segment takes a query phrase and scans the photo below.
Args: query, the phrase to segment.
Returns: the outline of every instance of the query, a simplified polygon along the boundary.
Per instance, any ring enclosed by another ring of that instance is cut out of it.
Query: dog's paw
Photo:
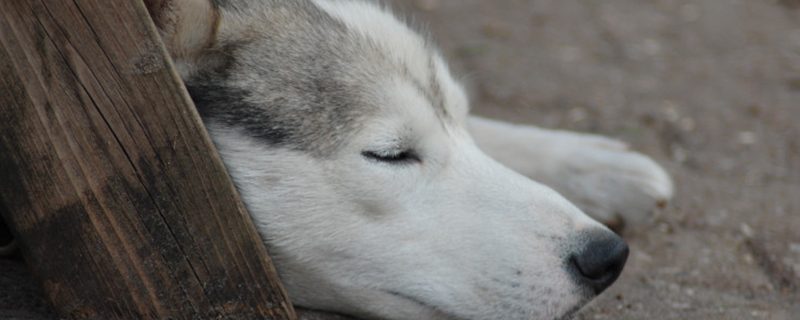
[[[664,169],[649,157],[633,151],[624,143],[601,136],[555,131],[551,142],[552,158],[547,160],[549,169],[539,170],[533,178],[551,186],[575,204],[590,216],[614,229],[619,230],[626,224],[638,224],[647,219],[656,207],[664,207],[673,195],[673,182]]]
[[[665,170],[648,157],[630,150],[625,143],[601,136],[567,131],[547,130],[529,126],[512,125],[492,120],[473,117],[470,121],[470,128],[477,145],[493,158],[514,170],[555,189],[593,218],[618,231],[626,224],[637,224],[647,219],[656,207],[664,206],[673,195],[673,184]]]

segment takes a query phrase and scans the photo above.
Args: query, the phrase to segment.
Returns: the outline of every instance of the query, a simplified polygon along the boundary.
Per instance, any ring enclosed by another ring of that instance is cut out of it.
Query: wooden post
[[[294,311],[281,286],[264,247],[178,76],[174,71],[141,0],[0,0],[0,205],[0,209],[18,239],[24,255],[61,318],[78,319],[295,319]]]

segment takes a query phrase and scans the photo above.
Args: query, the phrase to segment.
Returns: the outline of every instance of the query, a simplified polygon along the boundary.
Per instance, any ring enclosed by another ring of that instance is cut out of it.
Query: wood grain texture
[[[256,231],[183,86],[174,72],[141,0],[0,0],[0,180],[0,211],[18,237],[22,251],[60,317],[76,319],[192,319],[219,318],[246,319],[295,319],[294,313]]]

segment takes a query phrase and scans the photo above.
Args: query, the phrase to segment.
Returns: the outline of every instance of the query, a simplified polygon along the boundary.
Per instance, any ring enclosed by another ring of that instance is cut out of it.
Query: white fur
[[[219,149],[262,233],[267,235],[271,253],[291,298],[298,305],[342,312],[370,318],[413,319],[543,319],[555,317],[581,302],[582,298],[571,294],[575,289],[557,253],[559,244],[551,238],[566,239],[571,232],[600,226],[552,190],[524,178],[490,159],[477,149],[464,131],[446,132],[423,107],[405,114],[405,120],[392,113],[363,130],[367,133],[333,160],[320,161],[298,152],[269,150],[241,134],[210,128]],[[398,168],[364,161],[358,152],[388,131],[410,124],[425,163]],[[433,309],[386,292],[397,292],[437,307]]]
[[[388,89],[382,113],[369,120],[353,141],[332,158],[316,159],[302,152],[272,150],[234,130],[212,124],[208,128],[260,231],[266,236],[270,251],[291,298],[297,305],[352,314],[367,318],[410,319],[543,319],[555,317],[582,303],[585,298],[571,294],[576,290],[558,254],[560,244],[551,239],[567,239],[570,233],[591,228],[604,228],[549,188],[529,180],[499,164],[484,154],[474,145],[464,125],[443,127],[432,108],[418,93],[402,83],[375,84]],[[394,166],[367,160],[359,154],[365,149],[382,148],[389,138],[399,136],[412,142],[423,163]]]
[[[408,78],[392,75],[363,85],[376,110],[355,127],[346,143],[325,157],[293,149],[269,147],[236,127],[209,119],[206,125],[271,254],[290,297],[296,305],[379,319],[550,319],[567,317],[592,297],[565,268],[565,256],[576,249],[575,235],[588,230],[609,231],[552,189],[515,172],[495,160],[536,179],[554,184],[576,199],[579,206],[602,215],[626,210],[633,216],[646,214],[656,201],[670,197],[673,185],[662,169],[643,156],[629,152],[623,144],[606,138],[509,125],[467,116],[467,99],[461,86],[451,76],[442,58],[420,37],[384,9],[366,2],[314,0],[315,4],[379,47],[387,56],[408,68]],[[419,160],[392,164],[364,157],[364,151],[380,150],[402,151],[411,149]],[[440,111],[413,84],[425,83],[434,78],[445,102]],[[242,26],[251,23],[222,15],[220,42],[235,28],[226,25],[226,21]],[[201,70],[204,66],[190,65],[187,70]]]
[[[342,21],[353,30],[362,34],[384,48],[385,52],[390,52],[395,59],[408,66],[412,77],[419,79],[425,79],[430,72],[428,58],[432,56],[433,63],[435,73],[448,80],[452,80],[451,74],[445,61],[438,53],[433,51],[427,41],[395,17],[388,7],[378,7],[374,2],[360,1],[347,1],[313,0],[315,4]],[[451,110],[457,118],[463,118],[467,116],[468,110],[468,101],[461,84],[454,81],[444,81],[442,90],[446,95],[445,99],[451,102]]]

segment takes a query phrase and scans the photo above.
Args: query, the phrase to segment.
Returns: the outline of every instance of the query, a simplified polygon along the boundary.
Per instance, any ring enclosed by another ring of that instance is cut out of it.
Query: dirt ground
[[[624,234],[632,249],[626,268],[617,283],[578,315],[577,319],[798,319],[800,312],[800,110],[800,0],[492,0],[394,0],[397,5],[428,27],[457,74],[463,75],[473,95],[474,112],[508,121],[596,133],[622,139],[665,166],[674,178],[677,193],[673,202],[644,223],[628,226]],[[0,260],[0,286],[20,286],[17,311],[9,311],[8,297],[0,294],[0,318],[47,319],[31,283],[7,283],[11,273],[25,275],[24,267],[12,261]],[[335,317],[306,314],[305,319],[331,319]]]
[[[800,81],[800,1],[720,0],[493,0],[419,0],[398,2],[418,20],[428,24],[443,53],[472,88],[475,113],[515,122],[583,131],[616,137],[658,160],[672,174],[676,187],[676,198],[665,210],[658,212],[646,223],[628,227],[624,235],[633,251],[619,281],[581,313],[577,319],[800,319]]]

